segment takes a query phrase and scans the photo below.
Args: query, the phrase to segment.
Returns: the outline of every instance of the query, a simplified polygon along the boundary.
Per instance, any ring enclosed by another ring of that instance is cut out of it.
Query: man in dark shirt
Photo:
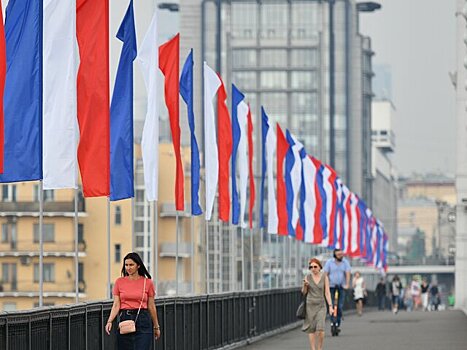
[[[379,310],[383,310],[385,309],[386,295],[386,285],[384,279],[385,278],[381,278],[379,282],[376,287],[376,294],[378,302],[378,308]]]
[[[432,310],[433,310],[437,311],[440,303],[439,290],[436,283],[433,283],[430,289],[430,303]]]

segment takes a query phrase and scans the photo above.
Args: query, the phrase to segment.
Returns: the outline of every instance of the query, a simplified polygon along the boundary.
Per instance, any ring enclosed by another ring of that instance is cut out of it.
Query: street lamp
[[[171,12],[178,12],[179,10],[179,4],[177,3],[160,3],[159,5],[158,3],[158,8],[162,10],[166,9],[167,10]]]
[[[361,2],[356,4],[356,7],[359,12],[373,12],[377,10],[381,9],[382,5],[376,2],[370,2],[372,1],[368,2]]]

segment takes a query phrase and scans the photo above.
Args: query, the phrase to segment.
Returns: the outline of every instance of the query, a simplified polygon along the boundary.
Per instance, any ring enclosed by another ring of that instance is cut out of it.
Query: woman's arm
[[[153,297],[149,297],[151,298],[148,298],[148,309],[153,323],[154,335],[156,339],[160,338],[160,327],[158,319],[156,307],[155,302]]]
[[[105,329],[108,335],[110,335],[110,332],[112,327],[112,323],[115,318],[117,315],[120,309],[120,298],[118,295],[114,295],[114,299],[110,314],[106,324]]]
[[[331,297],[329,282],[329,279],[327,275],[324,276],[325,280],[325,297],[329,307],[329,313],[332,314],[333,309]]]
[[[307,279],[305,275],[305,278],[303,280],[303,285],[301,291],[302,295],[306,294],[308,292],[309,284],[308,280]]]

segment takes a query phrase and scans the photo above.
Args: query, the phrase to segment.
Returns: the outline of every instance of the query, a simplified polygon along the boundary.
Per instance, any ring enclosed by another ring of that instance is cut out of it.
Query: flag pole
[[[191,293],[194,294],[195,292],[195,270],[194,266],[195,262],[195,251],[194,230],[194,218],[195,217],[191,216],[190,221],[190,226],[191,246]]]
[[[279,242],[280,238],[278,234],[276,236],[275,252],[276,270],[276,288],[279,288],[279,271],[280,255],[280,244]]]
[[[220,288],[220,292],[223,292],[224,288],[223,287],[223,227],[224,225],[223,221],[220,221],[218,238],[219,240],[219,260],[220,258],[219,265],[219,272]]]
[[[254,251],[253,236],[253,231],[250,227],[249,231],[250,235],[250,290],[252,290],[256,289],[254,283],[255,278],[254,275],[254,256],[253,249]]]
[[[157,291],[158,279],[158,201],[156,200],[152,202],[151,201],[152,208],[151,212],[153,217],[151,228],[153,236],[153,253],[154,259],[153,257],[154,263],[154,281]]]
[[[40,245],[39,260],[39,307],[43,306],[43,268],[44,247],[43,236],[43,182],[41,179],[39,182],[39,241]]]
[[[205,246],[206,252],[206,290],[207,294],[210,294],[210,283],[209,278],[210,280],[209,258],[209,239],[208,226],[208,222],[209,221],[205,220],[205,234],[206,242]]]
[[[245,228],[241,227],[241,252],[242,270],[242,291],[245,291],[245,271],[244,246],[244,229]]]
[[[271,235],[268,231],[268,242],[269,260],[269,279],[268,284],[270,290],[272,287],[272,267],[273,249],[271,239]]]
[[[300,286],[301,272],[300,274],[301,268],[301,250],[302,242],[297,240],[296,243],[297,254],[296,265],[296,269],[295,269],[297,274],[296,279],[297,286]]]
[[[286,236],[283,236],[282,243],[282,288],[285,288],[285,275],[286,277],[285,270],[286,250]]]
[[[75,303],[79,303],[79,272],[78,249],[78,243],[79,245],[78,238],[78,188],[74,188],[74,230],[75,235],[74,239],[75,239],[74,243],[75,247],[75,254],[74,258],[75,262]]]
[[[231,225],[230,227],[231,245],[230,253],[231,255],[231,270],[230,268],[231,274],[231,279],[230,277],[231,282],[231,286],[230,290],[235,292],[236,288],[235,268],[237,251],[236,238],[236,230],[233,230],[235,226]]]
[[[106,299],[110,298],[111,294],[111,261],[110,256],[111,252],[110,233],[110,199],[111,198],[107,197],[107,292]]]
[[[132,244],[131,248],[133,253],[135,250],[135,231],[134,233],[135,225],[135,198],[133,197],[131,197],[131,240]],[[146,210],[145,213],[146,215]],[[144,257],[143,258],[144,260]]]
[[[179,255],[179,214],[177,209],[176,211],[176,253],[175,260],[176,280],[176,293],[177,297],[179,293],[179,271],[178,267]]]
[[[260,264],[259,279],[260,277],[259,283],[260,281],[260,288],[261,290],[264,289],[263,280],[263,274],[264,276],[263,270],[264,266],[263,249],[263,231],[262,227],[259,231],[260,235],[260,251],[259,255],[260,259],[259,260]]]

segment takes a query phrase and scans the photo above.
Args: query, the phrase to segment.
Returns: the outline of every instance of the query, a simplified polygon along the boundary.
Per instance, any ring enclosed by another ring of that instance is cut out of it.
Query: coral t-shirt
[[[144,277],[140,277],[140,278],[136,280],[132,280],[125,276],[126,277],[121,277],[116,280],[113,290],[113,295],[120,297],[120,309],[138,309],[140,305],[143,295]],[[151,279],[146,279],[146,282],[143,302],[141,308],[143,309],[147,309],[147,302],[148,298],[155,296],[155,291],[153,283]]]

